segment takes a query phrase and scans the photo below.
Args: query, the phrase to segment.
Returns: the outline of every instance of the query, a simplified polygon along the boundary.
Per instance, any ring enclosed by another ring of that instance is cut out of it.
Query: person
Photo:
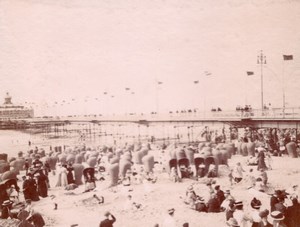
[[[193,186],[191,186],[193,185],[189,186],[186,192],[186,197],[184,202],[190,206],[192,208],[194,208],[196,199],[196,194],[194,190],[193,191]]]
[[[260,227],[261,219],[260,215],[259,217],[260,208],[262,204],[260,200],[259,200],[254,197],[251,202],[250,204],[253,209],[253,210],[250,215],[251,215],[252,225],[251,227]]]
[[[104,217],[105,215],[105,219],[100,222],[99,227],[113,227],[113,223],[116,221],[116,217],[115,219],[114,215],[107,211],[106,213],[105,211]]]
[[[258,148],[258,155],[257,157],[258,161],[258,165],[257,170],[263,169],[266,170],[267,168],[265,161],[265,151],[267,151],[263,148],[262,147]]]
[[[74,171],[74,167],[73,169],[72,163],[68,163],[68,165],[66,169],[67,169],[67,180],[68,184],[76,183],[75,182],[73,173]]]
[[[220,212],[220,205],[219,200],[216,194],[215,193],[211,195],[211,197],[208,202],[207,207],[207,212],[210,213],[215,213]]]
[[[172,166],[170,174],[170,179],[174,182],[179,182],[179,178],[177,170],[174,166],[173,168]]]
[[[168,210],[168,214],[165,218],[163,222],[162,227],[176,227],[176,222],[174,217],[175,209],[173,208],[169,209]]]
[[[41,214],[37,212],[33,212],[32,215],[29,216],[26,220],[34,225],[34,227],[41,227],[45,226],[45,222]]]
[[[245,172],[245,171],[241,165],[241,164],[242,163],[238,162],[235,167],[233,173],[234,179],[236,183],[239,183],[243,178],[243,172]]]
[[[230,201],[227,208],[225,210],[226,221],[227,221],[231,218],[233,218],[233,214],[235,209],[234,202],[234,200],[230,200]]]
[[[259,175],[262,179],[262,181],[264,185],[265,186],[266,186],[268,181],[268,177],[266,172],[265,169],[261,168],[260,170],[260,174]]]
[[[299,227],[300,225],[300,205],[298,201],[297,197],[295,197],[291,199],[292,201],[292,206],[290,206],[287,208],[285,222],[288,227]]]
[[[43,197],[44,198],[48,196],[48,183],[47,185],[48,177],[42,172],[44,171],[40,171],[35,175],[37,175],[36,177],[37,181],[36,179],[37,185],[37,190],[39,194],[39,196]]]
[[[205,200],[201,197],[197,196],[195,203],[195,210],[199,212],[207,212],[207,207],[205,203]]]
[[[37,184],[31,173],[26,174],[28,175],[28,186],[26,190],[28,193],[30,197],[28,198],[31,199],[33,201],[38,201],[40,200],[39,197],[37,189]]]
[[[220,189],[220,185],[216,185],[215,187],[215,191],[218,199],[219,200],[219,204],[223,204],[222,203],[225,199],[225,197],[224,192]]]
[[[198,171],[197,169],[197,174],[198,178],[203,178],[205,175],[205,166],[202,162],[199,166]]]
[[[268,220],[269,210],[265,209],[265,210],[259,212],[259,217],[260,215],[261,221],[259,227],[272,227],[272,225]]]
[[[275,203],[276,205],[279,201],[279,197],[281,193],[281,191],[279,190],[275,190],[275,191],[272,195],[270,199],[270,206],[271,212],[275,210]]]
[[[235,210],[233,214],[233,218],[235,218],[240,226],[242,227],[246,227],[247,226],[247,222],[250,220],[248,216],[245,213],[243,209],[243,203],[242,201],[238,201],[236,202],[235,203]]]
[[[24,164],[25,174],[27,174],[30,166],[29,160],[27,159],[26,158]]]
[[[225,190],[224,194],[225,198],[226,199],[222,202],[221,207],[222,210],[226,210],[229,205],[229,204],[231,201],[235,202],[235,200],[233,196],[231,194],[230,190],[226,189],[228,190]]]
[[[14,218],[11,212],[13,202],[9,200],[5,200],[2,204],[1,219],[3,219]]]
[[[273,227],[287,227],[287,226],[286,223],[285,225],[283,221],[285,217],[284,216],[280,211],[274,211],[272,212],[271,213],[271,217],[273,220]]]

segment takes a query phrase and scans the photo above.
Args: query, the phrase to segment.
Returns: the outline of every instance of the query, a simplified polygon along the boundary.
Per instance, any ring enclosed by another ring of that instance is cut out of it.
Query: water
[[[115,123],[73,123],[68,125],[51,127],[51,130],[29,130],[25,132],[10,130],[0,130],[0,153],[7,153],[9,157],[16,156],[19,151],[27,152],[28,150],[33,149],[37,146],[39,148],[44,148],[46,152],[50,150],[50,146],[72,147],[82,145],[84,144],[93,148],[94,147],[104,145],[123,145],[127,143],[141,142],[144,143],[153,141],[161,143],[190,143],[204,140],[201,135],[207,125],[201,122],[197,123],[183,122],[151,123],[147,125],[134,123],[120,123]],[[216,123],[209,126],[209,130],[217,130],[220,132],[223,127],[227,126],[221,123]],[[31,146],[29,146],[29,141],[31,142]]]

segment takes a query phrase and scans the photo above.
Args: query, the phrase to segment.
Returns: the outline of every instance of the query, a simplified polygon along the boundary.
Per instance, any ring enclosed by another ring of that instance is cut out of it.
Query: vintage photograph
[[[300,0],[292,0],[0,0],[0,227],[224,227],[300,227],[300,158],[300,38]]]

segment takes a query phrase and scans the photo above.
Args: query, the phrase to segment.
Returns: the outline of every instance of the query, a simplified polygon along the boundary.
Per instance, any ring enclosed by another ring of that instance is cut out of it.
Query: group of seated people
[[[245,201],[236,200],[231,194],[230,190],[225,190],[225,192],[221,190],[220,185],[213,186],[215,182],[209,182],[207,185],[207,189],[201,196],[196,194],[193,185],[189,186],[184,199],[184,203],[188,205],[190,208],[200,212],[216,213],[217,212],[225,212],[226,224],[231,227],[241,227],[245,226],[260,227],[269,227],[273,226],[280,227],[300,227],[300,204],[298,200],[299,193],[297,184],[286,190],[276,190],[270,197],[270,209],[265,209],[267,204],[262,204],[261,200],[255,197],[253,197],[249,204],[250,206],[245,206]],[[247,207],[247,209],[243,208]],[[260,208],[264,207],[264,209]]]
[[[19,220],[19,222],[18,226],[35,227],[41,227],[45,226],[45,222],[41,214],[33,209],[32,204],[30,199],[25,200],[27,201],[21,202],[17,204],[10,200],[5,200],[1,205],[1,219],[12,219]]]

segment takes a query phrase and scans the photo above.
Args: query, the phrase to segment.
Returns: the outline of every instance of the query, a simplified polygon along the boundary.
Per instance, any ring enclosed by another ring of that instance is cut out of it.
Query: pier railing
[[[264,120],[300,120],[300,108],[273,108],[262,110],[255,109],[248,111],[237,110],[235,111],[222,111],[200,112],[169,113],[149,114],[134,114],[112,115],[103,115],[105,116],[97,115],[73,116],[63,117],[65,116],[45,117],[40,117],[29,120],[30,119],[25,120],[31,122],[40,121],[62,121],[66,120],[73,121],[207,121],[235,121],[239,121],[243,119]]]

